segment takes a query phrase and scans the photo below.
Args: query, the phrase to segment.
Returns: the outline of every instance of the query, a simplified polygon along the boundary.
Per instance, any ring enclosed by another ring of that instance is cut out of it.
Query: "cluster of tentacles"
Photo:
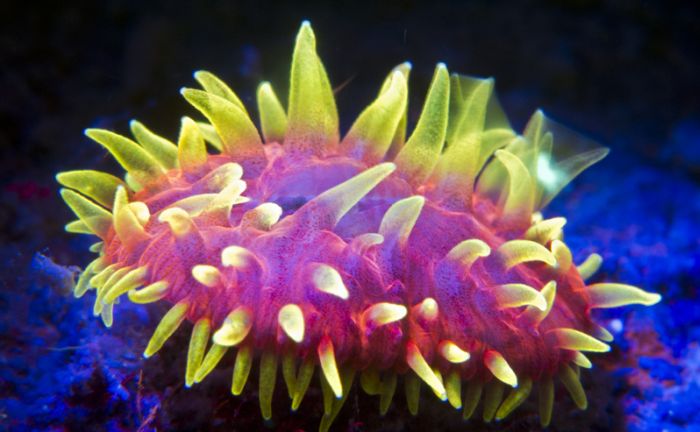
[[[612,335],[591,319],[590,309],[656,303],[661,297],[624,284],[583,282],[599,268],[602,259],[595,254],[576,267],[561,234],[565,218],[544,219],[538,211],[581,171],[607,154],[600,147],[559,158],[554,142],[576,139],[569,131],[558,131],[537,111],[521,136],[511,129],[493,94],[493,80],[451,75],[438,63],[420,116],[410,137],[406,138],[409,63],[396,67],[384,82],[375,101],[364,110],[341,141],[333,92],[315,49],[315,38],[308,23],[303,24],[297,38],[292,63],[288,106],[286,111],[267,82],[256,93],[263,140],[236,94],[208,71],[194,74],[204,90],[184,89],[181,94],[208,120],[199,123],[185,116],[176,145],[134,121],[130,126],[136,141],[105,130],[87,129],[86,134],[107,149],[128,172],[123,180],[103,172],[84,170],[59,173],[63,198],[80,219],[66,225],[68,231],[101,237],[91,250],[99,255],[84,271],[75,285],[76,297],[96,289],[94,313],[111,327],[114,307],[125,293],[135,304],[163,301],[173,304],[152,335],[144,355],[153,356],[186,319],[194,324],[187,359],[186,386],[203,381],[232,346],[237,348],[231,393],[242,393],[255,359],[259,360],[259,398],[263,417],[269,420],[279,364],[293,409],[297,409],[318,367],[325,408],[320,429],[327,430],[349,394],[356,373],[365,392],[379,396],[382,414],[389,408],[399,378],[403,383],[410,411],[417,414],[421,382],[469,418],[483,398],[483,420],[503,419],[527,398],[535,385],[538,390],[541,422],[546,426],[551,418],[556,378],[561,382],[581,409],[587,404],[578,369],[592,367],[584,352],[608,352]]]

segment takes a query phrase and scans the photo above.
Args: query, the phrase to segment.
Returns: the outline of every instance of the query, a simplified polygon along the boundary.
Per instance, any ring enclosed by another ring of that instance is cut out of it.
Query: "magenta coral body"
[[[96,288],[95,313],[111,326],[113,306],[124,293],[137,304],[163,300],[173,305],[156,330],[144,354],[153,355],[185,319],[194,323],[187,364],[186,385],[203,380],[230,347],[238,348],[232,388],[234,395],[243,391],[254,358],[260,357],[260,400],[263,417],[270,418],[278,359],[282,359],[282,372],[296,410],[318,365],[325,398],[321,429],[327,429],[346,398],[356,371],[365,392],[380,395],[382,412],[387,410],[399,376],[403,377],[410,410],[416,414],[421,379],[438,396],[471,417],[484,391],[484,421],[504,418],[528,397],[534,382],[539,386],[541,420],[546,426],[551,418],[554,376],[560,379],[581,409],[587,405],[576,369],[592,365],[582,352],[607,352],[612,335],[591,320],[591,309],[658,302],[661,297],[627,285],[608,283],[586,285],[583,281],[598,269],[601,257],[593,256],[577,267],[562,239],[563,218],[543,219],[538,210],[582,170],[605,155],[606,150],[591,150],[553,164],[552,135],[541,112],[535,114],[522,137],[492,118],[500,116],[491,96],[493,81],[452,76],[439,63],[420,118],[410,138],[404,143],[408,68],[402,64],[387,78],[378,98],[358,119],[341,143],[337,136],[337,115],[326,75],[315,53],[313,34],[306,23],[299,34],[293,62],[288,118],[269,86],[263,85],[258,93],[264,145],[237,96],[211,73],[196,74],[205,91],[185,89],[182,93],[212,124],[184,120],[177,146],[132,122],[138,143],[107,131],[89,130],[87,134],[108,149],[129,172],[124,181],[105,173],[78,171],[59,174],[63,197],[80,218],[67,229],[97,235],[104,241],[93,249],[101,256],[87,267],[76,286],[76,296]],[[223,152],[213,155],[206,152],[204,138]],[[469,384],[462,403],[462,382]],[[514,388],[504,399],[505,385]]]
[[[571,354],[546,341],[546,330],[567,327],[590,333],[596,331],[587,306],[590,301],[574,265],[564,274],[540,262],[507,269],[496,255],[476,261],[468,270],[443,258],[463,239],[479,238],[495,250],[507,240],[522,238],[525,230],[509,232],[493,222],[493,205],[475,206],[483,213],[449,210],[428,198],[408,240],[402,245],[395,239],[385,239],[381,245],[372,243],[361,234],[378,232],[382,218],[392,204],[413,194],[413,188],[399,177],[390,177],[362,199],[336,227],[318,219],[325,212],[316,206],[295,211],[314,197],[369,168],[353,158],[335,155],[313,159],[313,167],[301,156],[286,153],[280,145],[268,144],[269,164],[256,179],[243,177],[247,184],[245,195],[250,201],[234,206],[228,221],[209,217],[193,218],[196,229],[179,239],[164,222],[145,225],[152,241],[130,247],[112,235],[105,250],[109,261],[125,268],[148,264],[152,271],[149,282],[167,280],[171,287],[165,299],[173,304],[185,301],[191,305],[186,316],[193,323],[204,317],[211,318],[214,328],[237,306],[247,306],[255,317],[250,341],[257,349],[298,350],[301,357],[316,347],[323,336],[331,337],[339,363],[350,363],[360,370],[370,366],[405,369],[405,341],[413,340],[427,359],[442,362],[435,354],[440,341],[451,340],[470,353],[473,359],[460,368],[466,378],[485,373],[481,358],[486,350],[493,348],[504,355],[516,373],[538,378],[544,371],[552,373],[560,363],[570,361]],[[540,325],[539,332],[533,332],[521,309],[500,307],[490,287],[507,283],[522,283],[539,288],[551,280],[557,281],[557,299],[547,320]],[[206,192],[206,188],[176,171],[168,173],[169,189],[154,193],[148,188],[136,194],[132,200],[144,202],[154,214],[181,199]],[[310,273],[318,262],[332,266],[340,273],[350,294],[346,300],[316,290]],[[276,323],[279,309],[288,303],[299,304],[306,320],[306,336],[301,344],[293,344]],[[382,302],[406,305],[411,311],[405,320],[377,327],[362,320],[363,312],[371,305]],[[266,232],[244,222],[245,213],[266,202],[279,203],[284,211],[281,221]],[[255,256],[244,270],[221,267],[221,251],[232,244],[244,247]],[[221,284],[211,288],[195,281],[190,270],[200,263],[223,268]],[[440,312],[435,319],[422,316],[418,307],[425,298],[436,298]],[[227,160],[221,156],[211,156],[207,173]]]

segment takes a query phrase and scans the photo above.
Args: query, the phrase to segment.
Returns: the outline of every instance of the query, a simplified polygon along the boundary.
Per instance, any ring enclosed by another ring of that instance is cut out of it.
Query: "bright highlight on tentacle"
[[[147,207],[145,209],[132,206],[133,203],[129,203],[126,190],[120,186],[116,189],[113,207],[113,227],[119,238],[128,248],[135,248],[140,244],[149,240],[151,237],[146,231],[142,223],[143,219],[148,220],[150,213]]]
[[[221,254],[221,264],[227,267],[242,268],[247,267],[255,258],[252,252],[242,247],[233,245],[235,246],[229,246],[224,249]]]
[[[256,96],[260,116],[261,128],[266,143],[276,142],[281,143],[284,139],[287,127],[287,119],[286,114],[270,83],[264,82],[259,85]]]
[[[168,140],[154,133],[141,123],[133,119],[129,124],[132,133],[136,140],[153,158],[157,160],[160,165],[167,169],[171,169],[176,166],[177,152],[177,146]]]
[[[291,70],[288,112],[288,123],[284,144],[292,151],[322,155],[326,149],[334,149],[339,141],[338,132],[339,121],[333,93],[325,70],[316,53],[316,45],[315,36],[309,22],[304,22],[297,36],[292,62]]]
[[[550,331],[549,333],[555,337],[557,341],[556,345],[564,349],[593,352],[608,352],[611,347],[604,343],[599,341],[591,336],[575,329],[567,328],[558,328]]]
[[[61,189],[61,196],[71,209],[90,230],[92,232],[102,239],[106,239],[112,220],[111,214],[106,210],[90,201],[74,191],[66,189]]]
[[[193,328],[188,351],[186,371],[186,378],[185,382],[187,387],[191,387],[194,383],[196,378],[196,374],[202,363],[205,354],[206,348],[210,333],[211,327],[210,319],[202,318],[196,322]]]
[[[577,351],[572,361],[578,366],[584,368],[589,369],[593,366],[591,362],[585,355],[580,352]]]
[[[60,173],[56,175],[56,180],[62,185],[68,188],[73,189],[90,198],[106,208],[111,209],[114,199],[114,195],[118,186],[124,186],[124,182],[110,174],[98,171],[90,170],[78,170],[76,171],[69,171]]]
[[[224,153],[247,160],[251,160],[253,164],[247,167],[252,173],[259,169],[258,164],[262,164],[265,157],[263,151],[262,143],[257,130],[245,111],[225,98],[204,91],[193,89],[182,89],[181,93],[185,99],[203,114],[215,128],[221,140]]]
[[[443,384],[428,364],[415,343],[409,341],[406,347],[406,362],[411,369],[429,386],[436,392],[443,401],[447,399],[446,391]]]
[[[324,336],[318,346],[317,352],[321,369],[326,380],[336,398],[341,398],[343,394],[343,390],[336,362],[333,345],[330,339],[326,336]]]
[[[136,143],[122,136],[109,131],[98,129],[86,129],[85,134],[92,139],[107,149],[129,174],[138,182],[143,185],[147,184],[165,174],[165,168],[144,149]]]
[[[661,295],[654,293],[649,293],[634,286],[616,283],[600,283],[588,286],[588,292],[591,298],[592,308],[611,308],[635,304],[639,304],[649,306],[658,303],[661,299]]]
[[[299,343],[304,339],[305,325],[303,313],[300,307],[295,304],[287,304],[281,308],[278,314],[278,323],[284,331],[294,342]]]
[[[449,94],[449,77],[446,66],[440,62],[436,67],[432,82],[420,117],[413,133],[395,159],[399,171],[411,184],[416,185],[424,182],[433,171],[442,150],[445,138],[448,118]]]
[[[330,189],[319,195],[299,210],[300,213],[306,209],[312,208],[315,212],[321,227],[333,228],[348,211],[353,207],[366,195],[395,170],[396,166],[392,163],[382,163],[366,170],[352,178]]]
[[[439,307],[437,303],[433,297],[426,298],[413,308],[415,313],[419,315],[425,319],[430,321],[434,320],[438,317],[439,311]]]
[[[191,271],[193,278],[203,285],[212,288],[220,284],[221,280],[221,274],[218,268],[210,265],[204,265],[200,264],[194,266]]]
[[[594,275],[600,268],[603,261],[601,256],[595,253],[593,253],[586,258],[583,263],[582,263],[576,267],[581,277],[584,281],[588,279]]]
[[[529,321],[537,325],[543,321],[551,311],[555,301],[557,288],[556,281],[552,280],[545,285],[540,291],[540,293],[546,301],[546,306],[544,309],[534,306],[528,306],[523,313]]]
[[[509,177],[509,188],[503,208],[502,219],[503,224],[517,224],[528,220],[534,208],[534,190],[528,170],[519,158],[506,150],[497,150],[494,154],[497,160],[501,162],[507,170]]]
[[[484,364],[498,380],[513,387],[517,387],[518,383],[517,376],[503,356],[498,352],[494,350],[487,350],[484,354]]]
[[[446,258],[459,263],[466,269],[468,270],[475,261],[479,258],[489,256],[491,252],[490,248],[484,241],[477,239],[469,239],[461,242],[451,249]]]
[[[556,259],[551,252],[541,245],[532,241],[526,240],[513,240],[503,243],[497,250],[498,255],[502,258],[504,265],[508,270],[521,263],[530,262],[543,262],[551,266],[556,266]]]
[[[148,273],[147,267],[143,266],[132,270],[119,279],[106,293],[103,300],[106,303],[114,303],[117,298],[135,288],[142,286],[144,283]]]
[[[524,284],[514,283],[495,286],[491,289],[500,307],[507,308],[526,306],[533,306],[542,311],[547,310],[547,302],[544,296],[534,288]]]
[[[199,383],[216,367],[228,350],[228,348],[214,343],[204,357],[194,375],[194,382]]]
[[[552,240],[557,239],[561,236],[563,227],[566,223],[566,219],[562,217],[557,217],[549,219],[543,220],[531,226],[525,233],[525,238],[529,240],[534,241],[541,244],[545,244]]]
[[[471,358],[469,352],[462,350],[458,345],[453,342],[449,341],[444,341],[439,344],[438,349],[442,356],[447,360],[452,363],[458,364],[465,362]]]
[[[277,223],[282,215],[283,209],[277,204],[271,202],[269,203],[264,203],[245,213],[242,224],[246,223],[257,229],[265,231],[269,231],[275,223]]]
[[[167,223],[175,236],[181,237],[189,233],[196,228],[189,214],[184,210],[177,207],[167,209],[159,214],[158,221],[163,223]]]
[[[333,267],[323,264],[318,264],[312,272],[312,282],[317,290],[330,294],[345,300],[349,299],[349,293],[344,283],[340,274]]]
[[[551,243],[552,254],[555,258],[557,263],[557,267],[559,271],[563,272],[567,272],[570,268],[572,264],[572,256],[571,252],[564,242],[557,239],[553,239]]]
[[[219,345],[228,347],[237,345],[244,340],[249,333],[252,327],[253,319],[251,312],[246,306],[240,306],[228,314],[220,328],[213,334],[213,342]]]
[[[425,200],[422,196],[413,196],[396,202],[388,209],[383,218],[379,230],[379,234],[383,236],[385,242],[397,243],[399,247],[405,245],[412,230],[422,210]]]
[[[143,355],[147,358],[153,355],[160,349],[170,336],[174,333],[184,320],[189,306],[187,303],[178,303],[169,310],[164,316],[157,327],[146,348]]]
[[[407,310],[405,306],[397,304],[382,302],[373,305],[364,311],[365,322],[369,323],[377,327],[392,323],[403,319],[407,314]]]
[[[388,78],[387,87],[383,88],[376,100],[361,113],[349,131],[341,144],[342,148],[348,153],[358,159],[364,160],[367,164],[375,164],[381,161],[389,149],[406,110],[408,94],[406,79],[402,71],[394,70]]]
[[[181,121],[181,126],[177,149],[177,153],[179,167],[187,175],[196,175],[206,169],[207,155],[206,145],[200,129],[194,121],[188,117],[183,117]]]
[[[170,284],[166,281],[159,281],[138,290],[130,290],[128,293],[129,300],[135,303],[142,304],[152,303],[161,299],[166,295]]]

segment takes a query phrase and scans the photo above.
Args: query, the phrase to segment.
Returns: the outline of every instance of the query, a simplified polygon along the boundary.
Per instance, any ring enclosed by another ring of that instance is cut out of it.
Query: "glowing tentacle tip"
[[[407,311],[406,307],[402,305],[384,302],[383,302],[372,305],[372,306],[365,310],[364,314],[366,322],[370,323],[374,326],[378,327],[398,321],[402,319],[407,315]]]
[[[431,321],[437,319],[439,312],[439,307],[437,301],[431,297],[427,297],[417,305],[414,308],[415,312],[427,320]]]
[[[576,267],[581,277],[584,281],[588,279],[594,275],[600,268],[602,264],[603,260],[601,256],[596,253],[591,253],[581,264]]]
[[[184,209],[175,207],[163,210],[158,217],[158,221],[164,223],[168,224],[172,232],[177,236],[182,236],[188,233],[194,228],[194,224],[189,214]]]
[[[330,294],[345,300],[349,299],[349,293],[340,275],[337,270],[330,266],[325,264],[318,264],[312,272],[312,282],[315,288],[319,291]]]
[[[442,357],[452,363],[458,364],[463,363],[470,359],[470,353],[461,349],[458,345],[451,341],[447,340],[441,342],[438,347],[438,350],[442,356]]]
[[[221,281],[221,274],[218,268],[210,265],[200,265],[202,264],[193,266],[191,271],[193,278],[202,284],[208,287],[214,287],[218,285]]]
[[[606,352],[610,351],[610,346],[602,342],[587,334],[575,329],[569,328],[558,328],[549,331],[556,339],[556,345],[560,348],[577,351],[600,352]]]
[[[278,314],[278,323],[283,330],[294,342],[299,343],[304,339],[305,325],[303,313],[300,307],[295,304],[287,304],[281,308]]]
[[[447,399],[446,390],[442,382],[428,364],[415,343],[409,340],[406,347],[406,364],[437,394],[443,400]]]
[[[547,310],[547,301],[541,292],[525,284],[516,283],[500,285],[493,287],[493,293],[500,307],[507,308],[526,306],[533,306],[542,311]]]
[[[474,262],[479,258],[489,256],[491,252],[490,248],[484,241],[477,239],[469,239],[461,242],[451,249],[446,256],[446,258],[462,265],[465,269],[469,269]]]
[[[324,336],[321,340],[317,348],[317,352],[321,369],[326,380],[336,398],[340,399],[343,395],[343,390],[338,369],[337,367],[333,344],[328,336]]]
[[[557,263],[556,259],[550,251],[540,244],[529,240],[511,240],[502,244],[497,250],[502,259],[506,269],[510,269],[521,263],[530,262],[543,262],[554,267]]]
[[[654,293],[650,293],[630,285],[615,283],[600,283],[588,286],[588,292],[591,298],[592,308],[611,308],[635,304],[639,304],[647,306],[653,305],[661,301],[661,295]]]
[[[145,350],[143,355],[146,358],[150,357],[158,351],[172,334],[173,334],[184,320],[189,307],[187,303],[181,302],[172,307],[163,317],[158,325]]]
[[[518,379],[514,371],[502,355],[498,352],[494,350],[487,350],[484,354],[484,363],[485,365],[497,379],[504,383],[513,387],[517,387],[518,383]]]
[[[253,318],[252,314],[248,308],[244,306],[239,306],[227,316],[219,329],[214,333],[213,338],[214,343],[226,347],[235,346],[244,340],[251,330],[253,322]]]
[[[244,221],[246,221],[256,228],[265,231],[269,231],[275,223],[277,223],[282,215],[283,209],[275,203],[271,202],[266,202],[247,212],[244,216]]]
[[[136,290],[130,290],[128,293],[129,300],[133,302],[133,303],[142,304],[152,303],[161,299],[166,295],[169,287],[169,282],[162,280],[151,284],[143,288]]]
[[[247,267],[251,262],[255,258],[251,251],[243,247],[237,246],[229,246],[222,250],[221,258],[222,264],[227,267],[242,268]]]

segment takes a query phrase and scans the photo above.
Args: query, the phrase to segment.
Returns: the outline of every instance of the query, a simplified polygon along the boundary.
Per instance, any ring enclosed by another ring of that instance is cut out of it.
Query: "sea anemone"
[[[262,138],[238,96],[209,71],[193,75],[203,90],[185,88],[181,93],[208,121],[198,122],[184,116],[177,145],[132,120],[130,127],[136,141],[106,130],[88,129],[85,134],[106,148],[127,171],[124,179],[90,169],[58,173],[62,197],[79,218],[65,229],[101,238],[90,250],[100,255],[85,268],[75,286],[76,298],[95,288],[94,314],[111,327],[114,306],[125,293],[133,303],[167,302],[172,306],[159,323],[143,354],[152,357],[185,320],[193,323],[185,376],[187,387],[204,379],[232,346],[237,349],[231,391],[236,396],[243,391],[254,361],[259,361],[259,400],[263,418],[272,418],[271,402],[280,366],[293,411],[298,408],[317,369],[324,398],[320,430],[327,430],[349,394],[355,375],[366,393],[379,396],[382,414],[389,408],[399,380],[403,383],[410,412],[417,415],[421,383],[470,418],[483,398],[482,420],[504,419],[537,388],[541,423],[546,426],[551,420],[555,379],[561,382],[581,410],[588,404],[579,377],[579,367],[592,367],[584,352],[608,352],[612,335],[592,319],[591,309],[657,303],[661,296],[619,283],[584,283],[602,264],[596,253],[577,266],[563,238],[564,217],[544,219],[539,211],[580,172],[606,155],[608,149],[594,148],[572,153],[579,138],[535,112],[521,136],[513,131],[492,93],[494,81],[449,74],[445,65],[438,63],[418,121],[406,140],[409,63],[398,65],[385,80],[376,99],[362,112],[342,140],[332,86],[316,53],[314,33],[306,21],[298,33],[292,61],[288,104],[286,111],[269,83],[262,83],[256,92]]]

